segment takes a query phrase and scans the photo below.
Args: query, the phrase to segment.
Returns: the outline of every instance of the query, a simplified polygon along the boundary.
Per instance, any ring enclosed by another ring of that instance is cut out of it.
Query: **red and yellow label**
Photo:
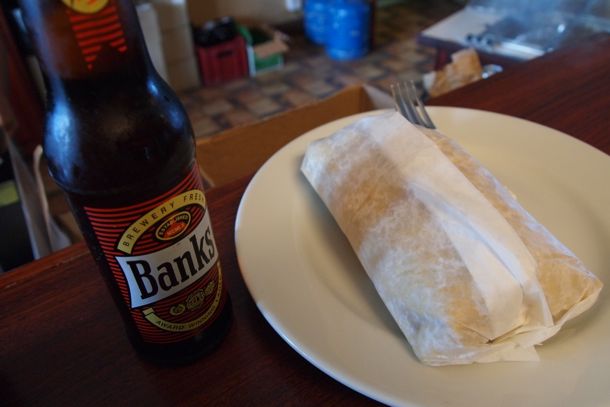
[[[131,310],[131,314],[137,328],[144,340],[150,343],[168,343],[181,341],[195,335],[215,320],[226,298],[217,250],[212,231],[201,180],[195,166],[187,177],[172,189],[152,200],[122,208],[97,208],[85,207],[85,211],[122,297]]]
[[[61,0],[67,6],[66,10],[77,44],[81,51],[82,56],[89,70],[93,69],[95,62],[104,48],[115,51],[119,53],[123,53],[127,51],[127,46],[125,38],[125,34],[117,11],[117,7],[114,0]]]
[[[109,2],[109,0],[62,0],[62,2],[76,12],[83,13],[87,14],[96,13],[103,9]]]

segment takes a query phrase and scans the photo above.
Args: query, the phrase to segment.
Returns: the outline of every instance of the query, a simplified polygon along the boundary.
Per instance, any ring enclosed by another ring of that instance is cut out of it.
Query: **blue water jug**
[[[328,10],[331,0],[305,0],[303,11],[304,15],[304,24],[306,36],[313,42],[322,46],[325,42],[328,25]]]
[[[330,24],[328,25],[326,37],[326,52],[331,58],[339,60],[349,60],[359,58],[365,55],[369,49],[370,39],[371,5],[367,0],[332,0],[328,8],[328,17]]]

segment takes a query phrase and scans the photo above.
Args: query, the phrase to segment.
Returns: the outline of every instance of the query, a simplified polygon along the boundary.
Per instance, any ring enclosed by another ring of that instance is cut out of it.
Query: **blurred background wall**
[[[290,12],[286,6],[286,0],[259,0],[255,1],[249,0],[188,0],[188,4],[189,12],[192,23],[199,24],[207,20],[223,16],[229,15],[239,20],[273,24],[283,23],[300,18],[300,13]]]

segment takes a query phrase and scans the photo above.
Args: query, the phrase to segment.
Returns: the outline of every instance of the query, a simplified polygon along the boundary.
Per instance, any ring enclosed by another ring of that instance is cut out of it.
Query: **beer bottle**
[[[210,350],[221,341],[230,326],[231,309],[221,270],[200,175],[195,159],[193,133],[186,113],[174,93],[153,68],[144,43],[132,0],[21,0],[22,13],[45,77],[48,98],[44,140],[44,149],[51,175],[64,192],[90,250],[122,315],[131,342],[137,351],[147,359],[163,363],[182,363],[190,361]]]

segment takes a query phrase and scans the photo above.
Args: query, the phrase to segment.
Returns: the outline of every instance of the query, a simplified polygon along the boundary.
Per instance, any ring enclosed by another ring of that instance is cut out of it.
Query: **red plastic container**
[[[217,84],[244,77],[248,75],[248,66],[245,43],[244,39],[240,36],[236,36],[234,39],[215,45],[207,47],[197,47],[197,51],[203,83],[205,85],[210,85]]]

